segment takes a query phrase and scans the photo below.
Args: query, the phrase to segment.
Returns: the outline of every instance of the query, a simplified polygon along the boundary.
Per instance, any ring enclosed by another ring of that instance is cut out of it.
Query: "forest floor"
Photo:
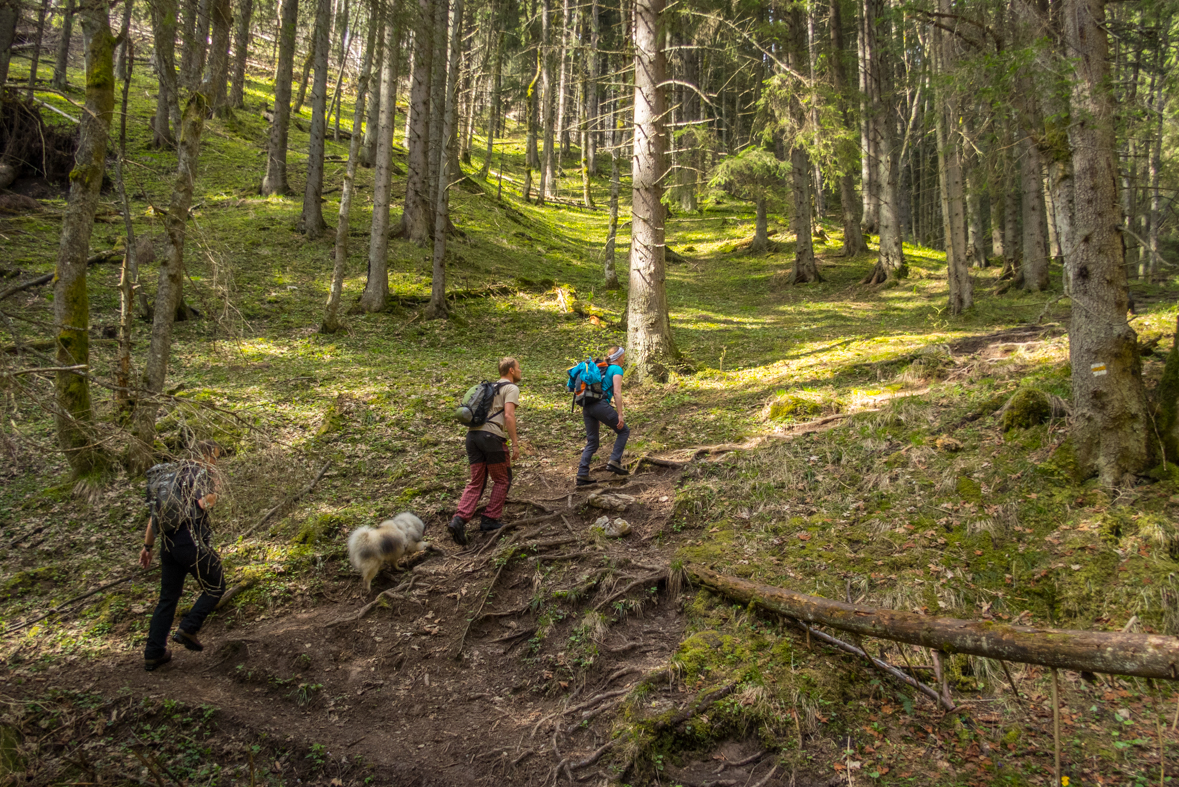
[[[566,367],[625,338],[618,327],[626,296],[601,288],[605,211],[521,201],[522,139],[508,139],[503,200],[493,177],[456,187],[449,272],[452,289],[509,288],[507,293],[454,301],[451,320],[426,323],[415,300],[429,291],[429,250],[396,240],[390,248],[393,307],[379,315],[349,315],[344,333],[318,334],[334,238],[309,243],[294,232],[299,197],[257,198],[268,85],[254,83],[248,111],[208,124],[189,239],[187,296],[202,318],[177,325],[160,440],[175,451],[194,435],[230,444],[215,527],[231,583],[249,586],[208,620],[205,653],[177,652],[170,666],[145,674],[140,661],[157,575],[133,568],[144,523],[142,481],[117,471],[101,489],[75,490],[57,450],[47,409],[51,376],[5,377],[0,549],[0,778],[21,783],[443,785],[580,781],[678,785],[1051,784],[1053,743],[1047,671],[957,656],[949,664],[954,714],[790,628],[686,584],[684,566],[695,564],[812,594],[925,613],[1081,628],[1179,633],[1179,487],[1165,472],[1115,496],[1076,476],[1066,417],[1006,430],[998,410],[1023,387],[1068,400],[1067,307],[1052,294],[995,293],[997,270],[974,270],[977,306],[963,318],[947,317],[944,254],[907,245],[911,277],[894,288],[861,287],[872,258],[837,258],[838,236],[818,245],[823,284],[787,287],[792,248],[779,212],[773,252],[751,257],[740,246],[753,233],[752,207],[719,193],[669,223],[668,242],[688,260],[667,270],[673,331],[686,365],[667,385],[624,386],[633,475],[579,491],[572,482],[582,437],[562,387]],[[1163,684],[1062,674],[1064,771],[1077,784],[1156,784],[1179,772],[1175,692]],[[461,429],[450,418],[455,399],[507,354],[522,360],[521,456],[507,514],[514,529],[457,549],[444,529],[465,479]],[[347,532],[407,509],[422,516],[438,549],[378,578],[367,596],[343,549]],[[24,184],[42,195],[40,211],[0,217],[5,284],[52,271],[64,199],[48,184]],[[151,82],[142,76],[133,90],[130,187],[137,232],[158,237],[175,155],[147,148]],[[3,303],[7,369],[45,366],[51,291],[34,287]],[[1161,340],[1144,365],[1153,388],[1171,340],[1179,282],[1135,283],[1140,341]],[[116,322],[118,270],[101,264],[90,269],[94,374],[105,380],[115,353],[101,329]],[[352,242],[346,304],[362,290],[372,175],[364,170],[349,230]],[[122,231],[115,194],[105,193],[91,248],[117,248]],[[94,404],[113,455],[125,444],[115,402],[101,389]],[[876,656],[926,675],[927,652],[874,643]],[[605,512],[630,522],[630,536],[609,540],[591,528]],[[632,496],[621,515],[596,509],[587,499],[597,490]],[[264,514],[301,490],[330,462],[318,486],[259,527]],[[343,164],[331,165],[325,214],[333,224]],[[301,190],[302,133],[292,134],[292,186]],[[129,579],[76,603],[76,596],[122,577]],[[560,181],[567,196],[581,193],[573,175]],[[599,207],[609,183],[593,181]],[[388,590],[362,618],[347,620]]]

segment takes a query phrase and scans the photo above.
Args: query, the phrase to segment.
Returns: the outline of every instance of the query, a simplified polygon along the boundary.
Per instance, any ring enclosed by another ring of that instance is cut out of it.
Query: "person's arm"
[[[622,375],[616,375],[613,379],[613,398],[618,416],[617,429],[621,430],[625,424],[623,413],[622,386]]]
[[[139,563],[141,567],[145,569],[149,567],[152,559],[152,550],[155,538],[153,524],[149,516],[149,522],[144,535],[143,547],[139,556]]]
[[[197,501],[199,506],[202,511],[206,511],[216,504],[218,497],[216,480],[207,468],[203,468],[200,478],[201,485],[200,489],[204,494]]]
[[[509,437],[511,443],[510,458],[513,462],[518,456],[519,444],[517,433],[517,423],[515,415],[516,403],[512,402],[506,402],[504,408],[505,429]]]

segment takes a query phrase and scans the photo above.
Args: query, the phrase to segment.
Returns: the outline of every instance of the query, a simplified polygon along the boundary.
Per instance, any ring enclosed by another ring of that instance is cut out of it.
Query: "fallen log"
[[[52,282],[56,274],[49,273],[10,287],[0,292],[0,301],[25,290]],[[124,254],[118,249],[113,249],[96,254],[87,259],[87,266],[121,260]]]
[[[989,621],[960,620],[857,605],[811,596],[722,574],[694,564],[686,569],[692,580],[739,603],[751,604],[808,624],[826,626],[871,637],[921,646],[948,653],[957,653],[1060,669],[1160,679],[1179,679],[1179,637],[1115,632],[1094,632],[1005,625]]]

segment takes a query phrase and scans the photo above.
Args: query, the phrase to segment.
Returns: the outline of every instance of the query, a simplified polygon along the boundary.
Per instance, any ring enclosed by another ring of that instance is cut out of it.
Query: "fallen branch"
[[[131,581],[138,576],[145,576],[158,570],[158,565],[145,571],[125,575],[116,580],[104,584],[92,590],[63,602],[45,613],[33,619],[8,627],[0,636],[4,636],[29,627],[38,622],[67,610],[66,608],[78,602],[91,597],[118,584]]]
[[[0,292],[0,302],[11,296],[28,289],[46,284],[52,281],[57,273],[49,273],[13,286]],[[123,253],[115,249],[101,252],[87,259],[87,266],[101,263],[110,262],[122,259]]]
[[[537,631],[536,627],[507,634],[489,641],[489,644],[495,644],[517,640],[522,638],[529,637]]]
[[[227,605],[229,601],[239,594],[257,583],[257,578],[251,577],[238,584],[231,587],[222,595],[214,609],[218,610]]]
[[[327,461],[313,481],[289,499],[277,505],[271,509],[262,517],[260,521],[239,537],[242,539],[247,538],[264,525],[280,510],[295,503],[311,491],[323,477],[332,464],[332,461]]]
[[[955,707],[951,701],[947,706],[937,691],[909,676],[897,668],[871,656],[861,648],[812,628],[801,622],[792,620],[810,636],[860,658],[868,659],[874,667],[924,694],[936,704],[941,704],[949,711],[953,711]]]
[[[763,608],[811,625],[822,625],[863,635],[926,647],[930,649],[1062,669],[1171,680],[1179,679],[1179,638],[1157,635],[1048,629],[936,617],[834,601],[724,575],[693,564],[686,569],[693,580],[741,604],[757,604]]]

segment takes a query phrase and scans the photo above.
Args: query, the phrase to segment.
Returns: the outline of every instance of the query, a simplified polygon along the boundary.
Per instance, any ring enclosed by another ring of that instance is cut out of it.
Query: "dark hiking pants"
[[[208,544],[208,536],[194,538],[187,527],[168,535],[161,535],[161,589],[159,601],[151,620],[144,659],[155,660],[164,654],[168,636],[183,589],[185,578],[190,575],[196,579],[201,594],[192,608],[183,618],[178,628],[186,633],[195,635],[199,632],[207,616],[212,612],[225,591],[225,585],[220,558]]]
[[[618,414],[608,401],[601,400],[583,408],[583,416],[586,433],[586,445],[582,453],[578,473],[582,477],[588,476],[590,464],[599,447],[600,424],[604,424],[615,432],[616,436],[609,460],[619,464],[630,434],[629,426],[624,425],[621,430],[617,428]]]

